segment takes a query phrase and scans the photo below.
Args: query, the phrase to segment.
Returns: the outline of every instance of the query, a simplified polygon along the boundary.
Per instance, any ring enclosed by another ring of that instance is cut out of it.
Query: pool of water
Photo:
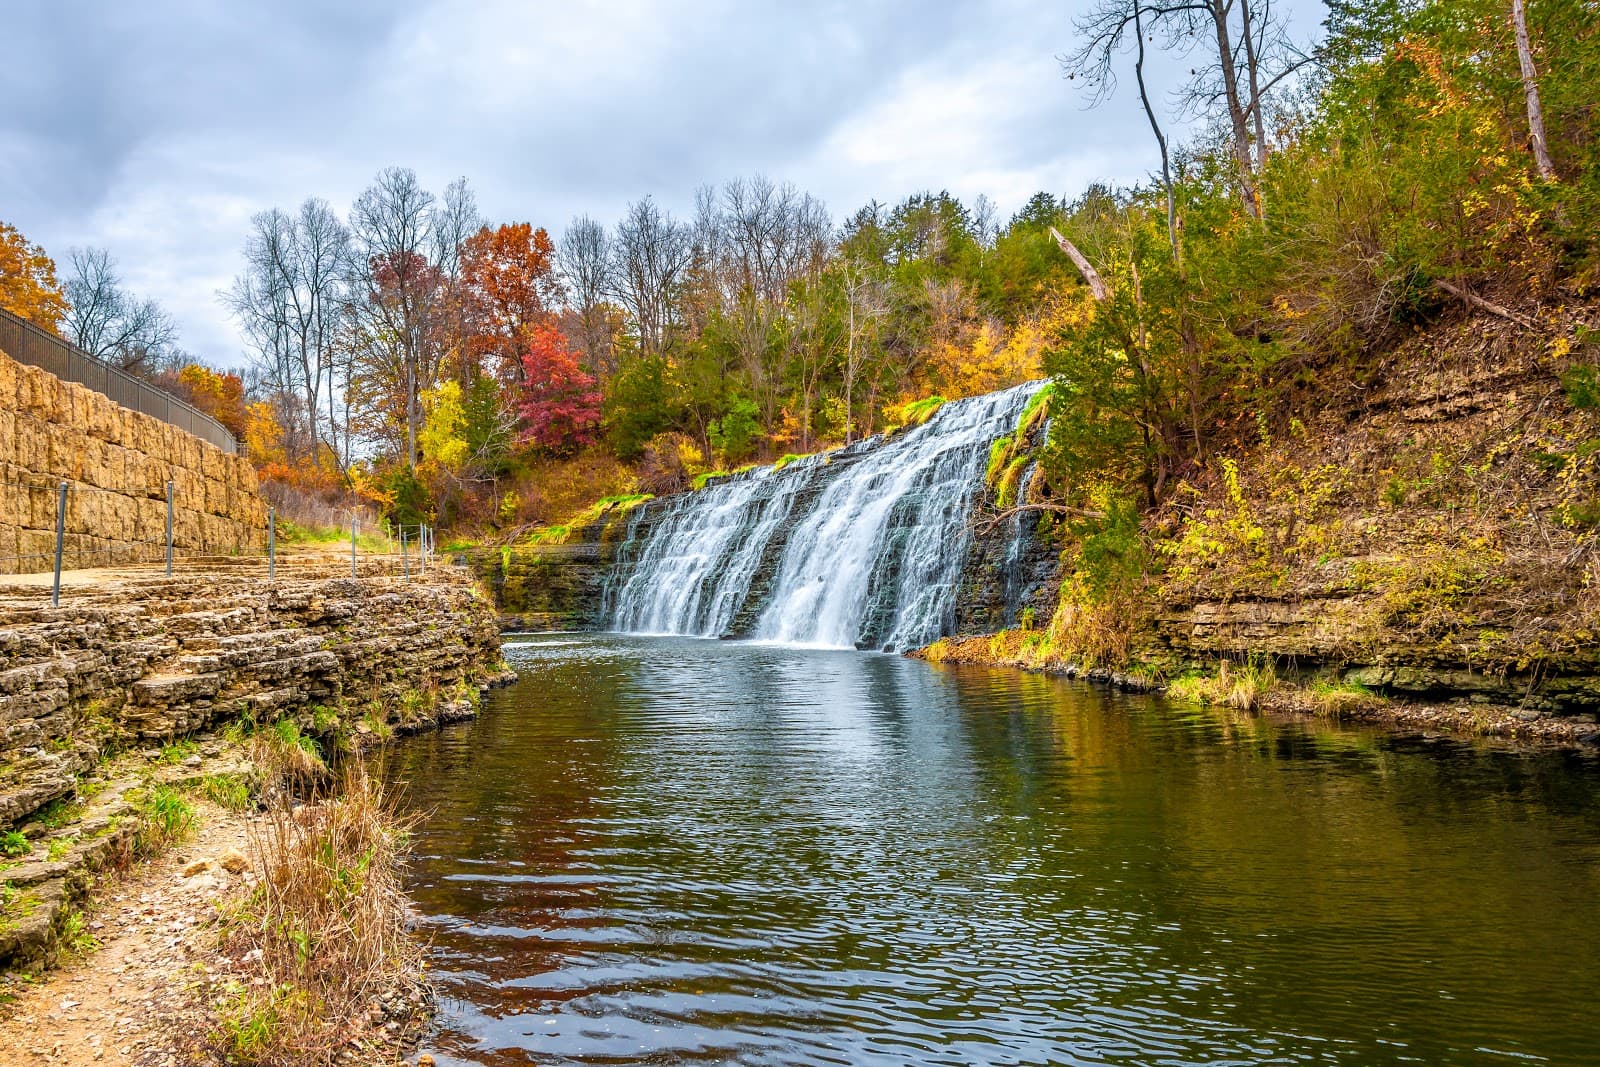
[[[488,697],[480,720],[400,745],[387,772],[423,813],[409,877],[443,993],[440,1028],[427,1047],[442,1064],[1429,1064],[1600,1063],[1600,766],[1579,754],[1531,754],[1328,726],[1272,723],[1010,671],[937,667],[892,656],[709,641],[559,635],[512,640],[505,652],[522,679]]]

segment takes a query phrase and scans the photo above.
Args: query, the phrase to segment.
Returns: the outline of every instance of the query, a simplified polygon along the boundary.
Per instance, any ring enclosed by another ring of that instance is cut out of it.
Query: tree
[[[54,261],[38,246],[27,241],[17,229],[0,221],[0,307],[33,322],[44,329],[55,331],[67,309],[67,302],[57,279]]]
[[[577,319],[574,339],[591,373],[614,373],[616,369],[612,307],[607,301],[616,288],[614,281],[615,260],[610,236],[603,225],[587,216],[580,216],[573,219],[561,238],[556,257]]]
[[[1190,69],[1191,77],[1182,97],[1184,109],[1204,118],[1218,117],[1227,125],[1239,199],[1248,214],[1259,220],[1264,214],[1259,178],[1270,150],[1266,127],[1268,96],[1315,59],[1312,53],[1292,42],[1268,0],[1101,0],[1095,8],[1074,23],[1083,43],[1061,62],[1071,77],[1085,77],[1098,103],[1115,87],[1113,60],[1132,31],[1141,101],[1164,158],[1167,154],[1166,139],[1151,104],[1144,73],[1146,34],[1162,33],[1168,51],[1182,60],[1200,49],[1203,59]],[[1163,173],[1170,188],[1170,160],[1163,159]],[[1176,247],[1176,225],[1171,223],[1168,236]],[[1220,101],[1223,114],[1214,115]]]
[[[188,363],[177,371],[171,391],[187,397],[193,406],[219,422],[238,439],[245,437],[248,421],[243,382],[239,374],[216,371],[197,363]]]
[[[522,358],[523,374],[518,414],[524,425],[523,442],[555,452],[571,451],[591,443],[596,437],[600,424],[603,396],[597,389],[593,378],[581,370],[575,353],[570,350],[563,335],[553,325],[543,324],[532,329]]]
[[[523,370],[521,354],[534,326],[549,321],[562,293],[555,269],[555,248],[546,230],[523,223],[503,225],[493,230],[486,226],[462,243],[460,255],[462,279],[471,329],[467,347],[476,359],[492,358],[499,364],[505,378],[520,381]]]
[[[75,248],[70,250],[71,272],[63,289],[69,306],[62,325],[68,340],[94,357],[111,362],[127,370],[145,369],[154,370],[178,335],[174,323],[153,299],[139,300],[123,288],[108,250],[99,248]]]
[[[360,252],[356,283],[366,298],[351,304],[367,321],[367,335],[388,351],[397,368],[407,467],[416,463],[420,392],[435,382],[441,355],[428,337],[443,289],[443,273],[427,254],[439,248],[435,227],[435,197],[421,187],[413,170],[390,166],[357,198],[351,210],[350,225]]]
[[[1519,71],[1525,98],[1530,132],[1530,144],[1540,176],[1547,181],[1556,180],[1556,170],[1550,157],[1536,70],[1531,48],[1523,0],[1512,0],[1512,17],[1516,47],[1519,61]]]
[[[617,227],[615,242],[615,267],[612,275],[613,293],[632,316],[638,335],[640,351],[645,354],[659,354],[664,350],[676,316],[676,302],[684,273],[691,261],[692,247],[690,230],[661,210],[649,196],[630,205]]]
[[[293,216],[276,208],[256,215],[245,248],[246,271],[235,279],[226,299],[256,349],[256,362],[276,390],[298,395],[303,409],[292,442],[297,455],[313,455],[321,444],[340,457],[339,436],[338,340],[350,266],[350,234],[325,201],[308,197]],[[350,437],[346,426],[343,464],[349,463]],[[322,422],[322,396],[327,395],[326,432]]]

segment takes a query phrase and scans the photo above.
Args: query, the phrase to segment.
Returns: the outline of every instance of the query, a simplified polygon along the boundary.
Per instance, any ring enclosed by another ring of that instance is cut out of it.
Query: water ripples
[[[1266,725],[1004,672],[941,670],[892,657],[705,642],[566,637],[509,644],[524,681],[493,699],[480,722],[402,746],[393,773],[430,817],[417,835],[411,882],[446,1000],[434,1053],[442,1064],[582,1063],[895,1064],[1277,1064],[1582,1062],[1600,1039],[1573,975],[1600,973],[1592,889],[1600,875],[1595,769],[1557,759],[1400,745],[1368,733]],[[1536,921],[1506,922],[1519,903],[1537,904]]]

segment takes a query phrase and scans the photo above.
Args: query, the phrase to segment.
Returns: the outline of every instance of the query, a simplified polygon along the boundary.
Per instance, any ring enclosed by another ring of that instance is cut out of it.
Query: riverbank
[[[431,1017],[432,992],[420,963],[421,945],[404,931],[408,902],[393,895],[395,851],[405,834],[389,809],[362,803],[364,784],[307,804],[269,783],[284,767],[270,756],[241,761],[237,745],[207,744],[217,755],[151,775],[145,788],[166,791],[167,838],[139,845],[96,877],[94,889],[72,910],[58,939],[57,966],[41,974],[12,971],[0,976],[0,1057],[7,1063],[77,1067],[168,1064],[296,1063],[400,1064]],[[389,925],[384,957],[359,976],[360,1003],[328,997],[330,984],[351,978],[337,965],[362,939],[371,940],[374,921]],[[343,899],[323,885],[313,899],[262,923],[264,903],[281,895],[286,861],[295,862],[297,879],[320,872],[342,880]],[[352,849],[361,851],[359,880],[348,879],[356,862],[319,864],[285,851],[279,830],[290,820],[322,857],[350,862]],[[303,974],[289,979],[270,965],[273,945],[307,955]],[[347,925],[336,938],[304,938],[317,915],[334,908]],[[348,834],[350,819],[329,821],[323,813],[360,809],[367,833]]]
[[[1013,629],[988,635],[944,639],[907,654],[930,663],[1015,669],[1067,678],[1080,678],[1129,692],[1160,692],[1172,699],[1230,707],[1283,720],[1319,719],[1381,726],[1402,733],[1448,733],[1468,737],[1489,737],[1542,746],[1600,748],[1600,726],[1591,712],[1556,717],[1522,706],[1466,697],[1438,703],[1396,699],[1335,675],[1306,679],[1284,676],[1267,660],[1222,661],[1208,670],[1190,669],[1171,679],[1155,672],[1097,667],[1085,669],[1051,649],[1043,633]]]
[[[219,573],[182,576],[123,575],[72,590],[54,607],[46,590],[21,584],[0,586],[0,817],[0,962],[10,1006],[0,1007],[0,1049],[63,1060],[34,1034],[59,1030],[61,1043],[103,1063],[114,1044],[129,1063],[207,1062],[231,1042],[234,1062],[272,1062],[270,1035],[296,1014],[330,1054],[395,1063],[397,1046],[428,1014],[416,977],[362,964],[384,989],[355,1015],[316,990],[331,971],[320,966],[288,1003],[255,1004],[252,991],[295,987],[274,969],[271,939],[228,955],[252,929],[300,939],[292,958],[379,948],[384,959],[403,957],[405,900],[392,869],[403,828],[365,785],[330,792],[331,772],[391,738],[473,716],[481,688],[507,680],[493,607],[467,574],[447,567],[414,580],[370,570],[357,579],[313,567],[276,580],[219,566]],[[325,871],[320,857],[360,845],[333,884],[294,900],[280,893],[307,889],[297,873]],[[362,921],[341,914],[314,936],[284,917],[305,915],[346,894]],[[369,944],[353,931],[383,927],[389,940]],[[109,995],[87,1014],[79,990]],[[313,1062],[299,1053],[275,1062]]]

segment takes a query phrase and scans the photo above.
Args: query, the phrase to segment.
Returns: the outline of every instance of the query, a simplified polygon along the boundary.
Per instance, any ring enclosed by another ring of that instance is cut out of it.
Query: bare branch
[[[1053,226],[1049,231],[1058,244],[1073,262],[1088,285],[1097,301],[1104,302],[1109,298],[1109,290],[1101,277],[1085,256],[1063,235]]]

